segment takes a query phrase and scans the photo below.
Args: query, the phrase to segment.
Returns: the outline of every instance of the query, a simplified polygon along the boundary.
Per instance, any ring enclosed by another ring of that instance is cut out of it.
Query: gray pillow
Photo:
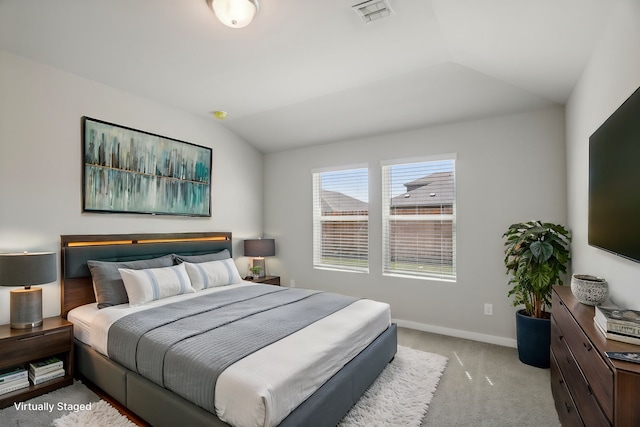
[[[200,263],[205,262],[222,260],[231,258],[230,252],[227,248],[223,250],[218,252],[200,255],[185,255],[173,254],[174,259],[177,264],[184,262],[195,263]]]
[[[161,257],[152,259],[123,262],[112,262],[89,260],[87,264],[92,276],[94,291],[96,299],[99,309],[126,303],[128,302],[128,297],[120,274],[117,268],[125,268],[138,270],[140,269],[168,267],[173,265],[173,258],[170,254]]]

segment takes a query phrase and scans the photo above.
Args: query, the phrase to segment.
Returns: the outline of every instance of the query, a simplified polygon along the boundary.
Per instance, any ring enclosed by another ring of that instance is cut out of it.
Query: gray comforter
[[[205,409],[214,413],[215,384],[219,375],[231,364],[256,351],[293,333],[353,303],[357,298],[302,289],[283,288],[267,285],[253,285],[209,294],[127,315],[114,323],[109,329],[108,342],[108,353],[110,358]]]

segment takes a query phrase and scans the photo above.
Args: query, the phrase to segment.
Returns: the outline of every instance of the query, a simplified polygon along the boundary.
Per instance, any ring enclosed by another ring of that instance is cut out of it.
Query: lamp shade
[[[0,286],[28,286],[53,282],[57,280],[56,254],[52,252],[35,252],[33,253],[14,253],[0,254]]]
[[[244,256],[252,257],[256,257],[275,256],[275,239],[249,239],[244,241]]]

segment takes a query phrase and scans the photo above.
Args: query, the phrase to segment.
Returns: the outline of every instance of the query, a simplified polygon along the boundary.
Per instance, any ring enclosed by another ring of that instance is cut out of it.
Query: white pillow
[[[195,292],[192,286],[183,264],[175,266],[158,268],[134,270],[132,269],[118,269],[122,278],[128,297],[130,306],[136,306],[160,299],[176,295]]]
[[[187,273],[191,281],[192,287],[197,291],[214,287],[228,285],[243,282],[233,259],[229,259],[198,263],[194,263],[184,262],[183,264],[186,268]]]

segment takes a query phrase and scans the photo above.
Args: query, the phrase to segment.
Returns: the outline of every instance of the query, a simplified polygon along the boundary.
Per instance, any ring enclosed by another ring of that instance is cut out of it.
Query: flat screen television
[[[640,263],[640,87],[592,134],[589,140],[589,187],[588,244]]]

